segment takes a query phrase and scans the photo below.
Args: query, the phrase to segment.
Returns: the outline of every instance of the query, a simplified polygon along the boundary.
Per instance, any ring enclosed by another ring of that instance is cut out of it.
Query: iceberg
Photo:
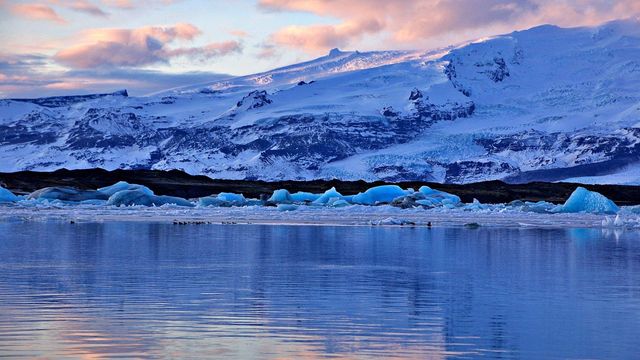
[[[143,185],[135,184],[131,184],[124,181],[120,181],[110,186],[103,187],[96,190],[110,197],[111,196],[118,192],[126,190],[140,190],[144,192],[149,195],[154,195],[153,191],[147,187]]]
[[[57,200],[71,202],[79,202],[87,200],[107,200],[109,196],[101,192],[94,190],[81,190],[70,187],[47,187],[35,191],[28,195],[26,199],[45,200]]]
[[[193,207],[194,204],[185,199],[171,196],[165,196],[149,195],[144,189],[138,189],[136,190],[125,190],[117,192],[110,197],[107,202],[107,205],[118,206],[129,206],[133,205],[152,206],[161,206],[167,204],[172,204],[180,206]]]
[[[428,186],[423,186],[419,188],[419,193],[423,195],[434,203],[439,203],[445,205],[455,206],[461,203],[461,199],[456,195],[452,194],[442,191],[433,189]]]
[[[0,187],[0,203],[13,202],[20,200],[18,196],[15,195],[10,191],[2,187]]]
[[[383,185],[368,189],[364,193],[360,193],[353,196],[352,201],[354,203],[364,205],[374,205],[382,203],[391,203],[394,199],[408,195],[409,195],[409,191],[405,191],[400,187],[396,185]]]
[[[307,192],[297,192],[295,193],[290,195],[292,199],[295,203],[303,203],[316,201],[322,195],[318,194],[315,194]]]
[[[220,192],[217,196],[218,199],[231,203],[234,205],[242,205],[247,202],[243,194]]]
[[[278,204],[289,204],[294,202],[294,200],[288,190],[284,189],[279,189],[274,191],[272,195],[267,201]]]
[[[556,208],[553,212],[570,213],[579,213],[581,212],[599,214],[617,214],[620,209],[615,203],[603,195],[597,192],[590,191],[582,187],[578,187],[570,196],[563,205]]]
[[[337,191],[335,187],[332,187],[332,188],[326,191],[315,200],[313,202],[314,205],[325,205],[332,199],[343,199],[347,201],[349,201],[349,200]]]
[[[242,206],[247,204],[247,201],[243,194],[229,193],[223,192],[215,196],[202,197],[198,200],[198,204],[203,207],[212,206],[221,207]]]

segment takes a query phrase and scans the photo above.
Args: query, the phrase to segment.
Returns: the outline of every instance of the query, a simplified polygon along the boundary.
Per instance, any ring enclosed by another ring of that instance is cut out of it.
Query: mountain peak
[[[330,50],[328,56],[337,56],[343,54],[343,52],[338,48],[334,48]]]

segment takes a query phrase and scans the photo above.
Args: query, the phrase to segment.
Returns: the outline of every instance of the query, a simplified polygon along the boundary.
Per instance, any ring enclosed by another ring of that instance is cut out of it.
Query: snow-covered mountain
[[[341,178],[348,179],[423,180],[445,182],[468,182],[494,179],[640,183],[640,20],[624,20],[588,28],[564,28],[544,26],[434,51],[332,52],[318,59],[254,75],[231,78],[209,84],[173,89],[147,97],[128,97],[126,92],[88,96],[0,100],[0,171],[101,167],[109,169],[126,168],[179,169],[218,178],[279,179]]]

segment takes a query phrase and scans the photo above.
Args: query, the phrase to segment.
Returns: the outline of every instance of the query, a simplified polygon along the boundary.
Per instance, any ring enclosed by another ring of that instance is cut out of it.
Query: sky
[[[31,97],[116,91],[127,88],[132,95],[142,95],[177,86],[213,81],[231,75],[246,75],[318,57],[335,47],[348,50],[428,49],[547,24],[569,27],[599,24],[606,21],[640,15],[640,1],[636,0],[224,0],[0,0],[0,97]]]

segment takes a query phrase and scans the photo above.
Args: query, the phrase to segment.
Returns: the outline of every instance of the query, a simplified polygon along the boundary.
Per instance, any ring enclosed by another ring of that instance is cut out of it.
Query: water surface
[[[477,229],[277,226],[176,225],[126,222],[69,224],[12,222],[0,224],[0,357],[97,358],[129,357],[174,358],[478,358],[635,358],[640,351],[640,233],[587,229],[558,230],[481,228]]]

